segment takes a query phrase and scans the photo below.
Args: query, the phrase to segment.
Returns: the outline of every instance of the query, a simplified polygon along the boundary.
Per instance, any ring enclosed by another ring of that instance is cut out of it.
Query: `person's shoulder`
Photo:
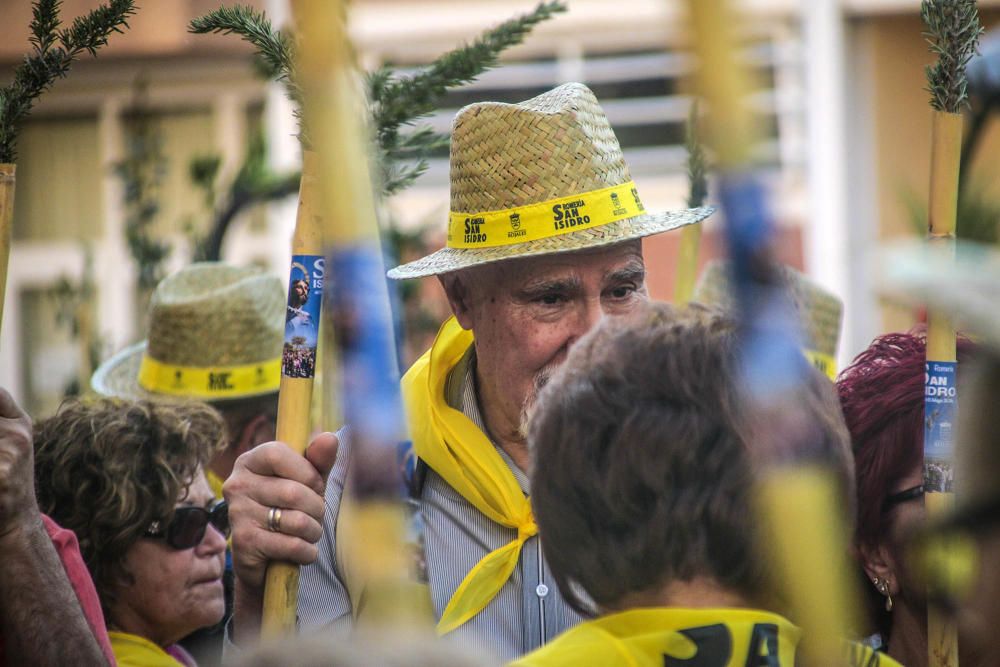
[[[143,637],[128,633],[113,631],[109,633],[114,654],[118,667],[184,667],[184,665],[160,647]]]
[[[619,646],[607,632],[592,622],[584,621],[563,633],[547,644],[509,663],[508,667],[594,667],[618,664],[626,664],[627,656],[623,654]]]

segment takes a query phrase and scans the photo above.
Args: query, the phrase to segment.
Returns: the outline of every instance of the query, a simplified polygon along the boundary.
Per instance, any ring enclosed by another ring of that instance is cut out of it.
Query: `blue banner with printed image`
[[[956,377],[957,362],[928,361],[925,365],[924,457],[924,483],[926,491],[952,492],[953,480],[952,458],[957,404]]]
[[[282,375],[294,378],[314,378],[325,272],[325,258],[320,255],[294,255],[291,262],[282,361]]]

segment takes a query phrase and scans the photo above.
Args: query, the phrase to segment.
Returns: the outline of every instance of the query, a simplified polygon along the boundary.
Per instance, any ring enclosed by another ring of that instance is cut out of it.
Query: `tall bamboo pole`
[[[323,262],[322,251],[318,173],[318,159],[314,152],[305,150],[303,154],[303,165],[296,222],[292,243],[292,260],[289,275],[289,314],[304,310],[293,284],[302,277],[308,281],[308,298],[314,305],[307,312],[311,319],[318,314],[322,302],[323,274],[316,276],[317,260]],[[305,452],[309,439],[311,423],[310,416],[314,381],[315,355],[312,359],[312,367],[296,372],[292,364],[296,354],[304,353],[308,364],[308,341],[293,341],[286,328],[277,418],[277,439],[301,454]],[[263,606],[262,635],[269,638],[289,634],[294,630],[297,604],[299,569],[294,563],[272,562],[267,569]],[[313,324],[316,328],[317,342],[319,319],[315,317]]]
[[[303,92],[305,126],[316,151],[320,177],[319,210],[327,259],[330,315],[341,360],[341,391],[328,387],[327,401],[339,399],[351,433],[352,461],[350,492],[341,508],[341,536],[365,588],[362,601],[366,608],[366,619],[384,620],[414,617],[424,591],[409,585],[408,559],[404,539],[406,517],[400,498],[401,486],[396,458],[396,446],[404,433],[388,293],[384,272],[369,161],[369,141],[363,119],[363,103],[353,65],[342,0],[293,0],[293,11],[301,40],[300,80]],[[285,618],[284,631],[295,614],[294,597],[265,599],[264,618]],[[286,569],[267,585],[289,589],[295,577]]]
[[[949,482],[940,476],[950,477],[952,462],[952,433],[958,396],[954,395],[957,363],[955,330],[950,320],[931,311],[928,315],[926,344],[924,462],[925,506],[929,517],[942,516],[951,509],[955,498]],[[959,169],[963,122],[961,115],[935,111],[933,115],[930,201],[928,242],[940,252],[954,259],[954,235],[956,220]],[[930,667],[958,667],[957,631],[953,621],[932,606],[928,611],[928,663]]]
[[[0,164],[0,329],[2,329],[6,284],[10,251],[11,250],[14,203],[16,165],[8,163]]]
[[[719,183],[737,303],[740,310],[742,350],[765,350],[760,359],[745,354],[743,360],[747,404],[759,419],[753,442],[754,454],[761,462],[756,505],[767,531],[764,542],[770,552],[779,584],[790,607],[792,618],[803,628],[803,663],[813,665],[843,665],[841,645],[851,616],[852,602],[844,524],[840,512],[836,476],[827,466],[802,455],[814,448],[808,439],[815,436],[799,397],[806,367],[798,348],[795,316],[779,287],[774,266],[775,228],[767,213],[765,191],[752,169],[750,154],[756,131],[746,104],[749,80],[738,56],[737,24],[727,0],[689,0],[687,6],[694,29],[698,62],[697,89],[709,107],[708,137],[719,165]]]
[[[921,15],[926,27],[924,35],[939,60],[926,68],[932,110],[931,165],[930,175],[928,241],[931,251],[943,255],[949,263],[954,262],[956,225],[963,126],[962,108],[967,105],[965,66],[977,50],[979,37],[983,32],[975,0],[922,0]],[[948,318],[931,311],[928,315],[926,351],[924,434],[924,480],[926,509],[930,518],[947,513],[954,501],[952,485],[953,437],[958,397],[956,391],[956,339],[954,327]],[[932,667],[958,667],[958,637],[954,621],[933,607],[928,610],[928,664]]]

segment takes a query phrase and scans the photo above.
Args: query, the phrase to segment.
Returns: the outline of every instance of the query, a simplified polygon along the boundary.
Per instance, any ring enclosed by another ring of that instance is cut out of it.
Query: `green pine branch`
[[[426,155],[448,145],[448,136],[424,127],[408,133],[401,133],[401,126],[411,124],[432,111],[450,89],[471,82],[484,71],[496,65],[502,51],[520,42],[539,23],[567,9],[563,0],[547,0],[540,3],[532,12],[505,22],[488,31],[471,43],[447,53],[412,77],[399,77],[391,68],[382,68],[367,75],[367,88],[376,139],[383,194],[390,195],[409,186],[428,168]],[[275,29],[265,14],[245,5],[220,8],[189,23],[189,31],[198,34],[213,33],[238,34],[254,46],[263,71],[270,77],[283,83],[295,108],[302,145],[308,146],[308,132],[302,125],[301,109],[302,95],[295,68],[296,46],[293,38]],[[416,161],[402,166],[403,161]]]
[[[421,72],[411,77],[397,79],[381,69],[369,81],[372,103],[372,111],[381,145],[391,145],[399,127],[433,111],[436,105],[449,89],[474,81],[481,73],[495,66],[502,51],[521,42],[534,27],[557,13],[566,11],[566,4],[561,0],[542,1],[531,13],[511,19],[488,31],[472,42],[443,55]]]
[[[937,62],[925,68],[928,81],[927,91],[931,93],[931,106],[938,111],[958,113],[968,104],[966,66],[971,58],[978,52],[978,41],[983,32],[978,12],[976,0],[921,0],[921,16],[927,29],[923,34],[930,47],[930,51],[938,57]]]
[[[32,20],[30,26],[30,38],[31,50],[16,69],[11,83],[0,91],[0,163],[13,163],[16,159],[16,142],[18,130],[39,96],[43,93],[58,79],[66,76],[72,63],[85,52],[95,57],[99,48],[107,44],[110,35],[128,27],[127,19],[135,12],[134,0],[111,0],[88,13],[75,19],[68,29],[60,29],[60,0],[35,0],[32,6]]]
[[[704,147],[701,142],[698,124],[699,119],[698,102],[694,101],[691,106],[686,129],[687,169],[689,184],[689,195],[687,201],[687,207],[694,208],[703,206],[707,196],[707,180],[706,176],[707,166]]]
[[[243,4],[229,7],[224,6],[190,22],[188,31],[195,34],[237,34],[252,45],[256,50],[259,65],[266,76],[284,85],[287,95],[294,105],[296,117],[299,123],[300,141],[307,147],[308,142],[303,130],[301,117],[302,95],[296,72],[296,44],[291,36],[274,28],[266,14]]]

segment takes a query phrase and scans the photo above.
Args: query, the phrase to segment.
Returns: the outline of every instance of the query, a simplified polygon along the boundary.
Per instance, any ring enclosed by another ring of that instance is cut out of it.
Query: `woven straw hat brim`
[[[131,400],[154,400],[160,402],[173,402],[182,403],[199,399],[147,391],[139,384],[138,379],[142,358],[147,348],[147,341],[143,341],[124,349],[103,363],[91,377],[91,388],[100,395]],[[252,398],[276,393],[274,388],[263,391],[245,394],[239,399]],[[217,401],[205,401],[213,404]]]
[[[716,211],[712,206],[648,214],[562,235],[518,244],[485,248],[445,248],[412,262],[406,263],[388,271],[387,277],[398,280],[418,278],[446,273],[466,268],[504,260],[576,251],[620,243],[669,231],[702,221]]]
[[[183,400],[179,397],[154,394],[142,388],[138,382],[138,375],[143,355],[147,347],[147,341],[127,347],[106,361],[96,370],[91,379],[91,387],[98,394],[131,400],[144,399],[160,399]]]
[[[171,397],[182,393],[151,391],[140,386],[138,378],[144,355],[165,367],[186,367],[198,369],[230,368],[276,362],[281,356],[286,296],[281,280],[259,269],[210,262],[192,264],[165,278],[157,285],[150,303],[148,333],[145,341],[127,348],[102,364],[92,375],[91,386],[99,394],[129,399],[185,400]],[[274,393],[274,382],[266,382],[259,385],[242,388],[238,394],[240,398]],[[194,391],[190,396],[201,395]]]
[[[787,289],[791,300],[800,317],[805,346],[809,349],[831,356],[836,356],[840,337],[843,305],[839,298],[791,267],[781,265],[779,269],[781,273],[781,279]],[[727,261],[713,261],[706,266],[701,275],[693,295],[692,300],[708,305],[714,305],[729,311],[734,307],[733,296],[730,288],[729,265]]]

